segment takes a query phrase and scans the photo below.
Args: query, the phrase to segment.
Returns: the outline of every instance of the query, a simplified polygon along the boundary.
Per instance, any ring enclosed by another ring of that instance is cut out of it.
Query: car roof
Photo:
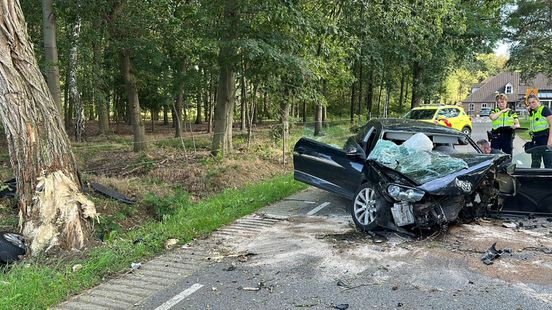
[[[454,129],[439,125],[436,125],[432,123],[425,122],[407,119],[388,118],[384,119],[373,119],[368,122],[368,125],[372,125],[380,128],[384,131],[396,131],[417,132],[421,132],[435,134],[441,134],[461,136],[466,136],[462,133]]]
[[[433,109],[442,108],[457,108],[463,110],[463,107],[455,105],[425,105],[427,106],[422,106],[413,108],[412,110]]]

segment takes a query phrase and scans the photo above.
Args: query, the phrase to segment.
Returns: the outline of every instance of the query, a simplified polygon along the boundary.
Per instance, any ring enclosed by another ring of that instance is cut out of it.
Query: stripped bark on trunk
[[[0,116],[6,133],[10,159],[17,182],[18,201],[20,212],[20,226],[24,235],[30,243],[31,254],[36,254],[49,249],[60,247],[67,249],[84,247],[90,232],[90,224],[88,220],[97,218],[97,214],[93,203],[83,196],[75,162],[59,111],[37,64],[32,45],[28,36],[25,22],[19,1],[15,0],[0,0],[0,67]]]

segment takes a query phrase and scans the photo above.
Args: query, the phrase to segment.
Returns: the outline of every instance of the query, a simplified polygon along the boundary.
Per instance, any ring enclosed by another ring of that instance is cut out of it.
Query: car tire
[[[374,185],[370,182],[367,182],[361,185],[361,186],[354,196],[353,205],[351,209],[351,214],[354,222],[357,228],[363,231],[370,231],[375,229],[379,226],[385,226],[389,220],[390,208],[390,204],[382,195]]]
[[[470,136],[472,131],[470,127],[466,126],[462,129],[462,131],[463,133],[469,136]]]

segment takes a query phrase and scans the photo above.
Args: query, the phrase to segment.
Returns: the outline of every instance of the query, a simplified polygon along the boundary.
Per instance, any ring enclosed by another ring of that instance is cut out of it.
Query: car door
[[[550,185],[552,182],[552,169],[534,168],[516,168],[515,172],[511,175],[516,179],[517,186],[516,195],[508,198],[505,202],[503,210],[518,213],[548,214],[552,214],[552,191],[550,191]]]
[[[307,138],[302,138],[295,144],[293,157],[294,165],[294,175],[295,179],[314,186],[340,195],[349,199],[352,199],[360,183],[362,170],[366,159],[366,155],[362,146],[352,137],[347,140],[344,150]]]

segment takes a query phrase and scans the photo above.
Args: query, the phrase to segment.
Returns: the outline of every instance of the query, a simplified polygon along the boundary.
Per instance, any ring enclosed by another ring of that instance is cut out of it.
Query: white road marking
[[[172,298],[160,306],[155,309],[156,310],[167,310],[171,308],[178,303],[195,292],[196,291],[203,287],[203,285],[198,283],[196,283],[189,288],[183,291]]]
[[[320,205],[316,207],[307,213],[307,215],[313,215],[320,211],[322,209],[330,204],[330,202],[325,202]]]

